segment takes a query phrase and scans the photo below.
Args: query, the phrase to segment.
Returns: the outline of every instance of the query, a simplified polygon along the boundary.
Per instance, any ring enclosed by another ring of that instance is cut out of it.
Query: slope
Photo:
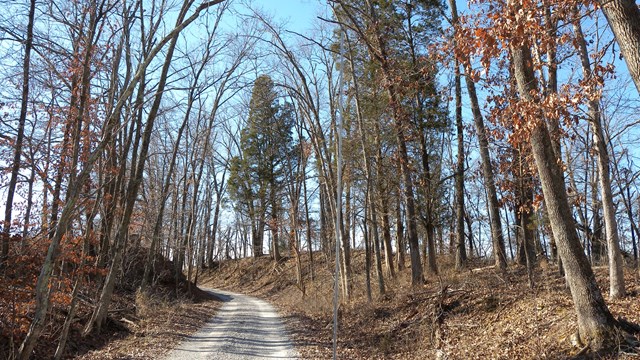
[[[511,266],[505,276],[489,265],[477,262],[474,269],[459,273],[454,272],[452,260],[447,256],[439,257],[440,275],[428,275],[425,286],[417,289],[410,288],[410,271],[406,269],[398,272],[396,279],[385,278],[386,292],[383,296],[376,293],[377,284],[375,270],[371,274],[374,297],[372,302],[367,301],[365,289],[364,252],[353,253],[353,298],[340,305],[338,353],[343,358],[362,359],[549,359],[566,358],[579,354],[580,350],[572,346],[571,336],[575,330],[575,316],[571,299],[562,277],[544,261],[535,269],[533,289],[529,288],[525,268]],[[312,280],[307,254],[302,254],[302,264],[305,294],[296,283],[295,259],[287,258],[278,263],[268,258],[231,260],[218,263],[216,268],[205,273],[203,281],[207,286],[228,289],[253,295],[271,301],[285,314],[288,327],[292,330],[298,350],[304,358],[330,358],[332,341],[332,305],[333,289],[332,262],[320,253],[314,254],[314,279]],[[623,299],[608,302],[613,314],[636,323],[640,322],[639,279],[630,268],[626,273],[629,296]],[[600,286],[607,286],[607,273],[605,267],[595,267]],[[608,355],[626,357],[622,349],[617,355]]]

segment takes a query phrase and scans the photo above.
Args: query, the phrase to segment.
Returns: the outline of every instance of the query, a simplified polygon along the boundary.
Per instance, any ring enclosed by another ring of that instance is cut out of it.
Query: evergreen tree
[[[231,158],[231,172],[229,182],[231,196],[236,202],[239,209],[247,213],[251,221],[253,253],[255,257],[263,255],[263,234],[267,225],[272,232],[274,245],[272,249],[275,259],[279,257],[277,245],[279,241],[278,233],[282,194],[285,188],[285,161],[293,147],[292,128],[294,119],[292,106],[287,103],[279,103],[279,94],[275,91],[273,80],[267,75],[262,75],[256,79],[252,93],[248,118],[246,125],[242,130],[240,139],[241,155]]]

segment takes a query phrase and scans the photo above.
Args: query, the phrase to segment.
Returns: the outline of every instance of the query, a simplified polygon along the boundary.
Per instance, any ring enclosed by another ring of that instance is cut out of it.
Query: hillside
[[[395,280],[385,279],[386,294],[367,304],[364,283],[364,253],[358,251],[353,258],[353,299],[340,307],[339,354],[341,358],[356,359],[546,359],[571,358],[582,350],[571,346],[571,336],[575,329],[575,313],[569,293],[556,270],[543,263],[535,270],[535,289],[529,289],[526,271],[522,268],[510,266],[506,276],[480,264],[476,264],[477,268],[456,274],[446,258],[440,258],[440,276],[428,276],[427,283],[419,289],[410,289],[410,271],[406,269],[399,273]],[[332,263],[318,253],[315,257],[315,281],[310,280],[308,258],[303,255],[306,295],[302,294],[295,282],[295,262],[288,258],[278,264],[268,258],[232,260],[219,263],[217,268],[206,273],[202,282],[206,286],[242,292],[269,300],[281,309],[296,340],[299,352],[306,358],[330,358],[332,342]],[[640,284],[637,274],[628,268],[626,272],[629,295],[625,299],[607,302],[614,315],[636,323],[640,322]],[[607,273],[605,267],[595,268],[600,287],[606,287]],[[604,358],[631,358],[632,355],[622,353],[608,354]],[[372,271],[372,290],[376,295],[377,279]]]
[[[199,329],[207,319],[211,317],[219,307],[219,300],[196,288],[193,284],[189,285],[185,277],[180,277],[177,282],[173,275],[174,263],[158,255],[155,265],[154,284],[144,296],[138,291],[146,257],[146,249],[133,247],[124,262],[124,269],[121,279],[115,289],[113,298],[105,324],[101,331],[82,336],[82,330],[91,316],[95,303],[94,297],[100,292],[100,278],[92,275],[80,288],[74,320],[71,324],[67,344],[61,359],[79,359],[88,360],[111,359],[156,359],[181,340]],[[46,323],[45,330],[32,355],[32,359],[53,359],[58,345],[61,329],[68,314],[68,303],[72,300],[59,290],[53,297],[57,301],[53,303]],[[29,299],[20,299],[14,303],[0,302],[0,351],[0,359],[12,359],[11,345],[17,346],[27,330],[27,325],[16,328],[9,326],[14,323],[25,324],[27,317],[10,318],[5,310],[9,306],[19,309],[30,307]],[[15,267],[24,278],[36,277],[31,268]],[[21,289],[15,287],[11,290],[28,293],[29,288]],[[13,295],[8,290],[4,295]]]

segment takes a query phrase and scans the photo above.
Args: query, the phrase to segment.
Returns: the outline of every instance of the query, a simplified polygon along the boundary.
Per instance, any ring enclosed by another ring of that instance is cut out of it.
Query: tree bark
[[[303,168],[303,181],[302,179],[304,198],[305,219],[306,231],[306,236],[309,258],[309,263],[310,277],[312,281],[315,280],[315,272],[313,252],[313,242],[312,235],[311,222],[309,208],[309,195],[307,189],[307,179],[306,172],[307,160],[305,157]],[[322,217],[322,215],[319,216]]]
[[[35,0],[31,0],[29,10],[27,32],[25,42],[25,52],[23,64],[22,89],[20,111],[17,132],[14,147],[13,161],[11,167],[11,172],[10,179],[7,190],[7,198],[5,206],[5,211],[3,227],[0,236],[1,245],[0,250],[0,268],[4,266],[9,254],[11,231],[13,203],[19,172],[21,166],[22,150],[24,139],[24,133],[27,114],[29,95],[30,64],[31,64],[30,58],[33,42],[33,32],[36,2]]]
[[[385,294],[385,290],[384,279],[382,271],[381,252],[377,216],[377,211],[375,207],[375,203],[373,197],[373,192],[370,190],[368,194],[369,198],[369,204],[371,212],[371,231],[373,234],[373,239],[374,251],[376,267],[376,271],[378,283],[378,291],[380,296],[383,296]]]
[[[367,302],[370,303],[372,302],[371,275],[370,273],[371,267],[370,239],[367,222],[368,213],[368,204],[365,204],[364,211],[364,218],[362,224],[364,245],[365,247],[365,285],[367,298]],[[368,199],[368,194],[365,200]]]
[[[404,232],[404,223],[402,213],[402,202],[400,194],[400,190],[399,188],[396,201],[396,246],[398,267],[398,271],[404,270],[405,266],[405,255]]]
[[[640,10],[634,0],[599,0],[598,2],[614,34],[626,63],[637,90],[640,94]]]
[[[385,260],[385,269],[391,279],[395,278],[395,271],[393,261],[393,254],[391,242],[391,229],[389,213],[389,201],[388,194],[385,190],[386,193],[380,194],[381,209],[382,213],[381,215],[382,221],[383,243],[384,254]]]
[[[455,113],[457,140],[457,160],[455,178],[455,200],[456,222],[456,260],[455,265],[457,270],[461,270],[466,266],[467,256],[465,244],[464,223],[464,141],[462,117],[461,84],[459,65],[457,60],[455,60],[454,78],[455,86]]]
[[[610,161],[603,129],[599,103],[595,100],[588,100],[588,107],[589,121],[593,130],[595,151],[597,156],[598,180],[601,196],[608,252],[610,284],[609,296],[613,299],[625,296],[625,290],[622,257],[620,251],[618,228],[611,186]],[[586,43],[582,31],[579,18],[574,21],[573,25],[581,61],[584,79],[592,77],[591,68]],[[636,76],[640,76],[640,54],[636,53],[640,50],[640,13],[636,4],[631,2],[632,9],[627,10],[635,13],[635,29],[637,33],[636,44],[634,58],[626,59],[631,72],[631,64],[635,65]],[[615,4],[620,1],[610,1],[602,7],[610,22],[620,16],[615,14]],[[625,39],[622,41],[633,41],[627,38],[629,29],[618,24],[611,24],[618,39]],[[621,48],[629,44],[620,44]]]
[[[215,176],[213,182],[216,198],[216,203],[213,216],[213,220],[211,232],[211,246],[207,255],[207,263],[209,268],[212,268],[214,256],[213,252],[217,238],[218,228],[220,216],[220,212],[223,199],[223,189],[225,181],[226,175],[226,171],[227,167],[225,165],[223,173],[222,178],[219,184]]]
[[[477,137],[478,137],[479,149],[483,177],[489,203],[489,212],[492,240],[494,260],[497,267],[504,270],[507,264],[504,239],[502,231],[502,226],[500,212],[500,206],[498,200],[494,174],[489,151],[488,134],[485,126],[478,99],[475,84],[472,79],[468,75],[471,69],[469,60],[464,58],[460,60],[465,67],[465,81],[470,101],[473,118]],[[454,25],[459,23],[456,4],[455,0],[449,0],[452,16],[452,20]]]
[[[594,350],[599,350],[610,345],[615,332],[615,322],[596,283],[595,277],[581,246],[568,200],[562,170],[556,160],[548,130],[543,119],[535,119],[530,134],[530,141],[544,196],[553,232],[556,239],[559,254],[562,259],[567,281],[571,292],[577,316],[579,340]],[[533,72],[531,54],[526,44],[521,46],[512,46],[511,52],[519,94],[523,100],[534,101],[531,94],[537,87]]]

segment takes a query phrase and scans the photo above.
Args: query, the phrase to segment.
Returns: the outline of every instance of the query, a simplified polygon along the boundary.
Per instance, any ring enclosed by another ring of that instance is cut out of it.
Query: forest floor
[[[438,257],[439,275],[426,274],[426,284],[418,288],[410,287],[410,268],[398,272],[393,280],[385,273],[385,295],[379,295],[376,271],[371,271],[372,301],[368,303],[365,288],[364,253],[356,250],[352,257],[352,287],[351,300],[342,304],[339,313],[338,356],[343,359],[561,359],[574,358],[580,349],[573,347],[570,340],[576,329],[574,308],[570,295],[556,267],[543,262],[535,266],[534,287],[530,288],[526,270],[520,266],[509,266],[506,276],[484,262],[471,263],[467,271],[455,272],[450,257]],[[143,256],[127,264],[121,284],[115,293],[108,320],[100,333],[81,338],[80,330],[90,315],[92,293],[83,294],[77,320],[73,325],[65,358],[88,360],[127,359],[160,359],[183,340],[198,331],[220,309],[221,301],[192,286],[192,296],[186,296],[187,279],[181,279],[177,289],[171,271],[172,263],[167,261],[158,264],[157,283],[152,294],[143,297],[136,291],[137,284],[128,280],[140,278]],[[199,275],[198,286],[223,289],[258,297],[271,303],[278,309],[301,357],[309,359],[328,359],[332,354],[333,263],[320,253],[314,253],[314,276],[312,281],[308,254],[301,255],[305,294],[296,283],[296,261],[288,257],[277,263],[268,257],[223,261]],[[625,268],[627,298],[607,301],[613,315],[640,324],[640,278],[634,269]],[[49,327],[36,347],[37,359],[51,359],[58,339],[51,336],[64,320],[65,311],[53,309]],[[594,268],[602,293],[607,294],[608,278],[606,266],[598,266]],[[604,356],[590,355],[594,359],[633,359],[639,355],[618,352]]]
[[[510,265],[506,276],[487,264],[475,263],[467,271],[456,273],[449,258],[439,258],[440,275],[426,275],[426,285],[416,289],[410,287],[410,268],[397,273],[395,280],[385,276],[385,295],[379,295],[375,269],[371,273],[372,302],[367,301],[365,288],[364,253],[355,251],[352,258],[353,276],[351,300],[340,307],[338,353],[343,359],[559,359],[574,358],[581,350],[572,346],[570,339],[576,328],[576,317],[571,298],[564,281],[555,267],[544,262],[535,267],[534,288],[530,288],[526,269]],[[296,283],[295,260],[286,259],[277,264],[268,258],[232,260],[219,263],[217,269],[206,272],[201,282],[209,287],[226,289],[255,296],[269,301],[279,309],[296,343],[296,349],[304,359],[326,359],[332,356],[332,338],[333,264],[319,253],[315,254],[314,278],[312,282],[307,254],[302,255],[305,294]],[[637,271],[626,268],[626,285],[629,295],[623,299],[607,302],[614,316],[640,324],[640,281]],[[607,267],[594,267],[597,278],[605,296],[608,288]],[[620,351],[603,356],[591,354],[590,358],[625,359],[639,356]]]

